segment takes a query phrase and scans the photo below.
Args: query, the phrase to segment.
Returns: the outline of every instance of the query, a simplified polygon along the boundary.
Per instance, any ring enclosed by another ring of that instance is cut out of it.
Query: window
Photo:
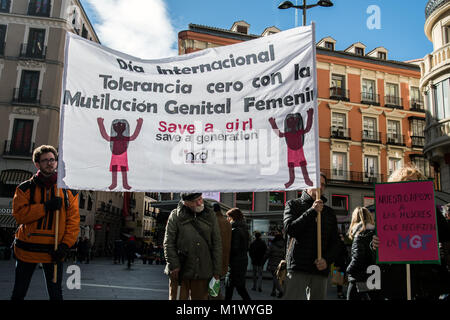
[[[401,159],[395,158],[391,158],[391,156],[388,160],[388,164],[389,176],[396,170],[401,167]]]
[[[325,48],[329,49],[330,50],[334,50],[334,44],[335,43],[331,42],[326,41],[325,44]]]
[[[382,52],[378,52],[378,58],[384,60],[388,59],[387,58],[386,53]]]
[[[24,53],[26,57],[44,58],[45,54],[45,49],[44,45],[45,41],[45,29],[38,29],[30,28],[29,33],[28,42],[25,46],[25,51]]]
[[[42,16],[49,17],[50,15],[51,1],[49,0],[30,0],[28,10],[28,15]]]
[[[331,197],[331,205],[337,215],[346,215],[348,214],[349,202],[349,196],[347,195],[339,195],[333,194]]]
[[[346,131],[345,133],[346,125],[346,114],[340,113],[334,113],[333,111],[332,116],[332,135],[335,137],[346,137]]]
[[[243,192],[239,193],[236,193],[236,206],[243,210],[253,211],[254,209],[254,194],[251,192]]]
[[[411,155],[411,161],[415,167],[419,169],[426,177],[430,177],[431,176],[430,171],[430,165],[428,160],[421,155]]]
[[[333,74],[332,77],[331,81],[330,96],[333,98],[340,98],[338,99],[346,98],[345,83],[345,77],[346,76]]]
[[[377,122],[376,118],[366,117],[364,117],[363,122],[363,138],[364,140],[375,141],[379,141],[378,135],[377,132]]]
[[[374,156],[364,156],[364,177],[366,181],[373,181],[375,178],[375,182],[378,174],[378,157]]]
[[[332,171],[333,179],[345,180],[347,176],[347,153],[333,152],[332,159]]]
[[[85,198],[82,192],[80,192],[79,199],[79,207],[80,209],[84,209],[85,205]]]
[[[25,102],[33,103],[37,102],[38,98],[38,90],[40,71],[35,71],[23,70],[22,73],[21,82],[19,90],[19,94],[18,101],[27,103]]]
[[[360,56],[364,56],[364,49],[359,47],[355,47],[355,54]]]
[[[237,32],[240,33],[244,34],[248,34],[248,27],[240,25],[238,25],[237,28]]]
[[[87,39],[88,37],[88,31],[85,26],[84,23],[82,27],[82,31],[81,35],[82,37]]]
[[[414,118],[410,120],[410,124],[411,128],[412,136],[418,136],[423,137],[424,135],[425,123],[425,119],[421,119]]]
[[[269,192],[269,211],[275,211],[284,210],[284,207],[286,199],[286,193],[281,191],[279,192]]]
[[[376,101],[375,96],[376,93],[375,82],[374,80],[363,79],[362,82],[362,101],[366,101],[371,102]]]
[[[400,143],[401,138],[400,135],[400,122],[395,120],[388,120],[388,126],[387,138],[388,142],[393,143]]]
[[[9,13],[10,9],[10,6],[11,0],[0,0],[0,12],[2,12]]]
[[[87,210],[90,211],[92,210],[93,202],[91,196],[88,196],[88,199]]]
[[[5,44],[6,34],[6,30],[7,26],[5,25],[0,25],[0,56],[3,56],[4,54]]]
[[[32,139],[33,125],[34,121],[27,119],[14,119],[12,137],[9,151],[11,155],[31,155],[32,147]]]
[[[394,105],[399,106],[400,104],[399,93],[399,89],[398,84],[386,83],[386,104]]]
[[[413,110],[424,110],[423,105],[423,101],[420,92],[419,88],[415,87],[411,87],[410,94],[410,101],[411,103],[410,108]]]
[[[433,90],[434,92],[435,103],[434,108],[434,113],[436,120],[441,120],[447,118],[445,117],[450,117],[450,107],[448,91],[449,91],[449,78],[443,81],[436,84]]]
[[[444,26],[444,32],[445,44],[446,44],[450,43],[450,26],[448,25],[446,26]]]

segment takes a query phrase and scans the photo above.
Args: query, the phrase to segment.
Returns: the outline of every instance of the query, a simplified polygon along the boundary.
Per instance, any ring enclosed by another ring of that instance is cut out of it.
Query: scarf
[[[36,175],[37,179],[43,184],[46,189],[50,189],[57,181],[57,172],[56,172],[49,176],[44,175],[40,170],[39,170]]]

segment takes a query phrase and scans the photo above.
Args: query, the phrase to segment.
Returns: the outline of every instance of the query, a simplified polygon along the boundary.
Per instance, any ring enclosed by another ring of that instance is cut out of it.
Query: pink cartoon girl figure
[[[280,138],[285,138],[288,150],[287,159],[289,171],[289,181],[285,185],[286,188],[290,187],[294,182],[295,178],[295,167],[300,167],[302,171],[304,180],[307,185],[312,186],[313,184],[309,177],[307,169],[307,162],[303,152],[304,139],[304,135],[309,132],[312,126],[312,123],[314,111],[312,108],[307,111],[308,117],[306,129],[304,129],[303,119],[300,113],[288,114],[285,119],[285,133],[281,132],[278,128],[274,118],[269,119],[272,128]]]
[[[144,120],[140,117],[137,121],[137,125],[133,135],[129,137],[129,123],[124,119],[115,119],[111,125],[111,136],[108,135],[104,126],[104,118],[97,118],[97,122],[102,136],[105,140],[110,142],[110,146],[112,153],[110,165],[110,170],[112,174],[112,183],[109,187],[110,191],[117,187],[117,172],[122,171],[122,184],[125,189],[130,190],[131,188],[128,183],[127,176],[127,171],[129,171],[127,155],[128,143],[135,140],[139,134]]]

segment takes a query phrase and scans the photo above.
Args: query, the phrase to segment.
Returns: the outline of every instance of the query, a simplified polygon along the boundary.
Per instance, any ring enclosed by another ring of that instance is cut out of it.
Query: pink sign
[[[430,263],[440,261],[439,255],[437,235],[436,216],[433,183],[432,181],[423,181],[415,182],[408,182],[377,184],[375,186],[376,224],[377,234],[380,240],[378,252],[378,262],[417,263]]]

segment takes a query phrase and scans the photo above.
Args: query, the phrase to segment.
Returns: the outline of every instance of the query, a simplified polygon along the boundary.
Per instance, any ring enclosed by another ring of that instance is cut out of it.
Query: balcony
[[[42,46],[42,48],[40,43],[36,44],[32,44],[22,43],[20,49],[19,58],[24,59],[28,59],[45,60],[46,56],[47,47],[46,46]]]
[[[345,90],[344,88],[338,87],[331,87],[330,90],[330,99],[338,100],[343,101],[349,101],[349,90]]]
[[[28,9],[28,15],[35,16],[46,17],[50,17],[51,6],[51,2],[49,1],[38,1],[34,0],[36,1],[30,1]],[[46,5],[42,4],[42,2],[46,3]]]
[[[368,142],[381,144],[382,142],[381,136],[381,132],[371,131],[367,130],[363,130],[362,133],[362,141],[364,142]]]
[[[19,88],[14,88],[13,94],[13,98],[12,103],[15,104],[40,104],[40,102],[42,90],[32,90],[32,92],[25,92],[23,89]]]
[[[422,99],[411,99],[410,102],[410,111],[423,112],[425,112],[424,104]]]
[[[368,184],[384,182],[386,181],[385,175],[382,174],[365,172],[349,171],[337,169],[321,169],[321,172],[323,172],[327,178],[328,184],[346,184],[351,183],[364,184]]]
[[[385,107],[387,107],[397,109],[403,109],[403,99],[399,97],[395,96],[385,96]]]
[[[450,146],[450,119],[444,119],[431,125],[425,130],[426,144],[424,147],[424,153],[430,152],[433,149],[438,148],[442,148]]]
[[[361,95],[361,103],[364,104],[378,106],[380,106],[380,98],[379,94],[370,93],[366,92],[362,92]]]
[[[331,127],[330,130],[330,138],[334,139],[338,139],[351,140],[350,128],[343,128],[335,127]]]
[[[412,143],[412,147],[415,148],[423,148],[425,145],[425,137],[423,136],[411,136]]]
[[[404,135],[402,135],[394,133],[387,133],[386,136],[386,143],[390,145],[405,146],[405,142]]]
[[[33,153],[34,147],[34,143],[33,143],[28,146],[24,145],[20,146],[16,146],[12,145],[12,141],[10,140],[5,140],[4,147],[3,156],[10,157],[16,157],[31,158]]]

